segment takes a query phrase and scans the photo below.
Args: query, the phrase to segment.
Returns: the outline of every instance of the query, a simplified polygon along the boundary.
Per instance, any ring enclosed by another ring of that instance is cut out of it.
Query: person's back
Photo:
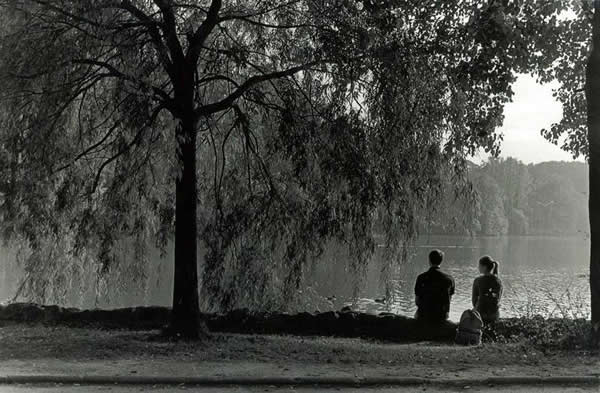
[[[491,323],[495,321],[499,318],[499,308],[503,290],[502,282],[498,276],[498,263],[487,256],[480,259],[480,268],[483,275],[475,279],[473,286],[472,301],[474,308],[481,314],[482,318],[485,323]]]
[[[439,250],[434,250],[429,254],[430,265],[430,269],[426,272],[418,276],[415,287],[415,291],[417,310],[416,318],[422,320],[435,323],[445,321],[449,315],[451,298],[455,291],[455,286],[453,278],[440,270],[440,265],[443,259],[443,254]]]

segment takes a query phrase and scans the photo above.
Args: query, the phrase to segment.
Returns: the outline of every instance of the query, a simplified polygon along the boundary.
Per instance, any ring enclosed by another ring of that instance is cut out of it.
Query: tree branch
[[[132,141],[122,148],[116,153],[101,164],[96,173],[89,195],[94,194],[99,184],[102,173],[107,166],[118,158],[122,155],[129,151],[133,146],[139,143],[143,134],[146,129],[152,125],[164,107],[159,105],[154,111],[151,116],[149,120],[145,125],[141,127],[132,140]]]
[[[152,42],[156,49],[159,58],[168,75],[173,79],[174,77],[173,65],[169,55],[168,50],[164,43],[158,28],[159,23],[133,4],[128,0],[122,0],[120,1],[116,0],[109,3],[110,6],[127,11],[138,20],[143,23],[152,39]]]
[[[270,13],[287,7],[292,6],[300,2],[302,0],[292,0],[287,2],[275,5],[275,6],[264,9],[259,11],[248,9],[243,9],[244,12],[231,12],[221,17],[220,21],[225,21],[237,19],[242,19],[252,17],[262,16]]]
[[[202,106],[195,110],[195,116],[198,118],[222,111],[231,107],[238,98],[239,98],[252,87],[262,82],[275,79],[286,77],[310,68],[318,64],[322,64],[322,61],[314,61],[285,70],[253,76],[251,77],[242,84],[232,93],[228,96],[220,101]]]
[[[219,16],[219,12],[222,6],[222,0],[213,0],[208,11],[206,18],[190,38],[190,44],[186,58],[188,64],[193,66],[197,63],[200,52],[206,40],[215,27],[220,21]]]
[[[119,126],[121,122],[117,121],[101,139],[97,142],[93,144],[80,153],[68,163],[64,165],[53,171],[53,175],[70,167],[78,161],[86,156],[105,142]]]
[[[235,87],[239,87],[239,85],[236,81],[231,78],[227,76],[221,75],[212,75],[204,77],[196,82],[196,85],[199,86],[212,82],[217,81],[225,81],[235,86]]]
[[[105,68],[112,76],[126,80],[137,84],[143,86],[149,87],[153,92],[155,94],[162,99],[164,105],[167,109],[171,109],[173,105],[171,97],[163,90],[155,86],[147,84],[133,77],[122,72],[112,65],[103,61],[91,59],[76,59],[72,61],[75,64],[85,64]]]
[[[173,0],[153,0],[154,4],[160,9],[163,19],[163,24],[162,22],[161,27],[174,64],[182,64],[185,59],[185,56],[180,42],[177,36],[177,24],[173,9]]]

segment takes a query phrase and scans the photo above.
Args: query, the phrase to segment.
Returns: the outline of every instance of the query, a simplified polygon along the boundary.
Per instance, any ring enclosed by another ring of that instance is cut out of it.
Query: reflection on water
[[[456,279],[456,293],[452,300],[451,319],[457,321],[463,311],[471,307],[471,288],[473,280],[478,275],[477,262],[480,256],[488,254],[500,261],[500,275],[505,288],[501,308],[502,316],[529,316],[538,314],[550,316],[588,317],[590,312],[587,268],[589,264],[589,240],[576,237],[485,237],[473,238],[449,236],[433,236],[419,240],[413,250],[411,259],[407,266],[397,269],[392,277],[395,284],[393,301],[381,304],[378,300],[384,296],[385,290],[381,282],[382,251],[369,267],[358,297],[353,301],[353,281],[348,279],[347,256],[340,250],[332,250],[324,256],[323,262],[315,266],[308,281],[313,290],[323,298],[329,298],[330,308],[338,308],[351,304],[358,309],[371,312],[389,311],[411,316],[415,313],[413,285],[417,275],[427,269],[427,254],[433,248],[438,248],[445,252],[445,259],[442,267]]]

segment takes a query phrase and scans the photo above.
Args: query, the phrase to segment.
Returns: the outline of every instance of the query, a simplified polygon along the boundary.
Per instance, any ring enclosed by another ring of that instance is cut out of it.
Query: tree
[[[499,187],[499,197],[503,200],[504,210],[504,215],[508,220],[508,232],[512,234],[525,234],[528,224],[524,212],[527,208],[527,200],[526,196],[529,186],[529,178],[526,166],[517,160],[511,158],[503,159],[495,159],[491,158],[484,166],[482,170],[490,176]]]
[[[485,174],[474,180],[475,188],[478,193],[478,204],[482,207],[480,208],[481,214],[479,220],[481,224],[481,230],[483,234],[497,236],[508,234],[509,225],[509,221],[506,216],[502,190],[492,177]]]
[[[591,302],[592,312],[592,323],[597,341],[600,337],[600,218],[600,173],[600,1],[595,0],[594,5],[594,13],[592,19],[592,45],[586,69],[586,82],[585,87],[586,91],[589,164],[589,203],[591,240],[590,273]]]
[[[413,0],[375,1],[237,1],[104,0],[92,1],[2,0],[0,4],[5,22],[0,40],[2,93],[0,168],[2,172],[4,234],[23,239],[31,251],[25,288],[44,296],[48,279],[39,273],[50,273],[81,254],[102,273],[122,264],[113,248],[125,239],[134,243],[135,261],[144,264],[146,246],[154,241],[164,248],[173,237],[175,246],[172,328],[176,334],[197,336],[198,294],[197,241],[202,240],[207,249],[201,287],[211,302],[229,308],[241,299],[261,299],[268,284],[281,281],[286,294],[300,285],[303,267],[317,256],[331,238],[349,245],[352,269],[358,273],[374,251],[373,224],[378,212],[390,252],[401,250],[415,235],[421,220],[436,206],[445,176],[451,176],[456,189],[468,192],[465,157],[481,148],[497,154],[503,105],[510,100],[515,73],[524,67],[531,34],[544,20],[524,20],[518,7],[503,8],[498,2],[449,1],[437,4]],[[507,29],[507,24],[520,25],[520,30]],[[66,257],[48,259],[49,252]]]
[[[83,199],[82,218],[70,217],[77,227],[74,243],[79,250],[91,246],[89,235],[101,232],[100,256],[105,268],[109,264],[111,248],[119,234],[111,226],[125,222],[136,199],[152,204],[166,222],[174,210],[175,251],[173,305],[171,327],[175,333],[190,337],[197,337],[198,301],[197,249],[197,184],[196,153],[199,124],[214,122],[214,116],[243,118],[237,102],[244,96],[258,106],[269,106],[255,89],[259,84],[294,75],[327,62],[322,58],[323,44],[328,30],[336,27],[338,15],[331,4],[319,2],[230,2],[225,6],[221,0],[178,3],[167,0],[143,1],[102,0],[93,2],[65,1],[6,1],[1,4],[4,15],[12,20],[2,40],[5,114],[4,125],[13,144],[5,146],[6,157],[12,169],[12,178],[6,185],[7,203],[5,220],[15,223],[24,205],[30,214],[56,218],[49,224],[57,234],[66,216],[59,217],[41,205],[40,194],[48,205],[61,210],[71,208]],[[149,161],[157,158],[164,165],[172,161],[169,156],[156,153],[164,140],[174,153],[175,189],[166,199],[174,197],[174,209],[155,195],[146,201],[142,194],[152,192],[147,177],[157,175]],[[132,226],[124,230],[139,238],[145,225],[141,206]],[[37,229],[20,227],[34,251],[39,249],[40,234]],[[100,203],[113,206],[115,215],[99,223]],[[26,189],[39,199],[26,201],[20,192]],[[174,130],[168,137],[160,134],[162,126]],[[289,44],[310,41],[314,46]]]
[[[597,194],[600,175],[598,168],[598,126],[599,105],[597,101],[600,64],[598,49],[600,42],[600,5],[597,0],[590,1],[556,2],[553,6],[557,11],[544,30],[551,38],[546,42],[538,41],[537,62],[533,63],[531,70],[537,74],[541,81],[557,80],[560,84],[554,94],[563,106],[563,117],[561,121],[542,133],[546,138],[556,144],[562,143],[561,148],[572,153],[574,157],[583,156],[587,158],[589,163],[589,214],[591,237],[590,282],[592,313],[592,324],[596,337],[600,340],[600,257],[598,235],[600,224],[600,201]],[[536,11],[532,10],[530,15],[535,15]]]

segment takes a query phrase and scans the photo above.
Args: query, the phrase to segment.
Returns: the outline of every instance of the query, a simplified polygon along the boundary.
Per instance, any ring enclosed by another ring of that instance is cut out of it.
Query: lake
[[[464,310],[471,307],[471,288],[473,279],[478,275],[477,262],[480,256],[488,254],[500,261],[500,275],[505,288],[501,308],[502,316],[529,316],[538,314],[549,316],[589,317],[590,308],[588,283],[589,249],[589,240],[582,237],[549,237],[545,236],[509,237],[478,237],[434,236],[421,238],[411,250],[412,257],[409,263],[393,272],[394,297],[385,304],[374,301],[385,296],[385,290],[381,282],[382,248],[377,254],[367,270],[358,296],[353,298],[353,280],[347,270],[348,259],[343,250],[332,248],[323,256],[323,260],[311,269],[307,276],[306,285],[303,289],[303,302],[299,307],[307,311],[338,310],[348,304],[359,310],[370,312],[392,312],[413,316],[415,311],[413,290],[416,276],[428,268],[427,255],[432,248],[439,248],[445,252],[445,260],[441,268],[454,276],[456,283],[456,293],[452,300],[451,319],[456,321]],[[155,262],[148,272],[148,286],[142,290],[129,290],[120,293],[111,288],[107,297],[95,298],[93,285],[81,289],[74,281],[62,305],[83,308],[110,308],[143,305],[156,305],[169,306],[171,301],[172,255],[162,260],[156,255],[151,259]],[[19,282],[14,263],[14,253],[5,251],[0,254],[0,301],[13,297]]]
[[[478,276],[477,263],[480,256],[488,254],[500,262],[500,276],[504,285],[504,294],[501,305],[501,313],[503,317],[540,315],[548,316],[589,317],[590,310],[589,297],[589,240],[583,236],[577,237],[523,236],[491,237],[481,237],[433,236],[421,238],[412,249],[410,262],[393,273],[394,297],[385,303],[380,303],[385,294],[385,289],[381,282],[381,249],[369,267],[358,298],[353,299],[353,283],[348,278],[345,256],[338,249],[323,256],[326,262],[318,265],[311,271],[307,291],[320,297],[319,309],[326,308],[338,309],[348,304],[356,309],[369,312],[391,312],[413,316],[416,309],[414,303],[414,285],[417,275],[428,268],[427,255],[432,248],[439,248],[446,254],[442,269],[451,274],[456,280],[456,293],[452,300],[450,319],[457,321],[462,312],[471,307],[471,291],[473,279]]]

